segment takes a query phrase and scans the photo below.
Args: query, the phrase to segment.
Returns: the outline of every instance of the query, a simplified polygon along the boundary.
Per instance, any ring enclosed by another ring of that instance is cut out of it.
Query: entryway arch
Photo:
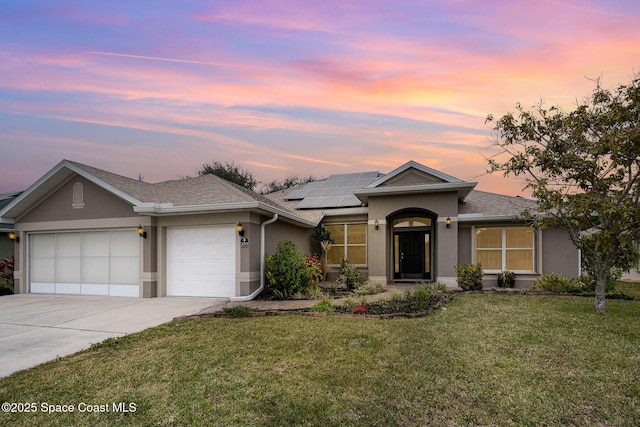
[[[387,217],[391,252],[392,277],[396,281],[420,281],[425,280],[430,281],[435,279],[435,248],[437,215],[429,210],[414,208],[397,211]]]

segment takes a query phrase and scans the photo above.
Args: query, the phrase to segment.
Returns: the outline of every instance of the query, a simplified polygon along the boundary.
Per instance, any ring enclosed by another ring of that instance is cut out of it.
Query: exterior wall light
[[[379,228],[379,222],[376,218],[374,222],[375,230],[378,230]]]
[[[145,231],[143,226],[139,225],[137,229],[138,235],[142,238],[146,238],[147,236],[147,235],[146,231]]]
[[[8,234],[9,239],[16,242],[17,243],[19,243],[19,238],[15,231],[10,231]]]
[[[236,227],[236,230],[241,237],[244,236],[244,228],[242,224],[240,223],[238,223]]]
[[[451,226],[451,218],[449,217],[447,217],[445,222],[446,224],[446,228],[450,228]]]

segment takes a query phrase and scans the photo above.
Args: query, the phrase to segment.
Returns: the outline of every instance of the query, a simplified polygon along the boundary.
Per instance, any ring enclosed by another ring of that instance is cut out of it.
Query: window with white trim
[[[329,264],[340,264],[343,258],[347,258],[350,263],[357,265],[366,265],[367,261],[367,225],[364,223],[360,224],[347,224],[325,225],[325,228],[329,231],[330,236],[334,243],[328,252],[327,256]]]
[[[535,252],[534,229],[530,227],[475,227],[475,263],[482,263],[482,268],[486,272],[510,270],[516,272],[533,272],[535,265]]]

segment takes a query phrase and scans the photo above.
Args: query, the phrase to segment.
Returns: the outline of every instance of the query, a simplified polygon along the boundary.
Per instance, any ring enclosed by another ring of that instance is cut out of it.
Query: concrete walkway
[[[195,314],[205,310],[219,309],[229,300],[214,298],[179,298],[175,297],[155,298],[126,298],[120,297],[20,294],[0,297],[0,378],[13,373],[87,348],[110,337],[117,337],[136,332],[168,322],[178,316]]]

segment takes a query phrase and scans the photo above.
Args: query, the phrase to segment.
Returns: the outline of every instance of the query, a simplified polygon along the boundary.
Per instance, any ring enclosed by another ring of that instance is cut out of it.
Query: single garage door
[[[139,297],[139,237],[134,228],[129,230],[106,230],[59,233],[33,234],[29,237],[30,283],[29,292],[34,293],[98,295]]]
[[[167,229],[167,296],[229,297],[236,296],[235,285],[236,258],[235,253],[235,226],[210,226],[206,227],[172,227]]]

